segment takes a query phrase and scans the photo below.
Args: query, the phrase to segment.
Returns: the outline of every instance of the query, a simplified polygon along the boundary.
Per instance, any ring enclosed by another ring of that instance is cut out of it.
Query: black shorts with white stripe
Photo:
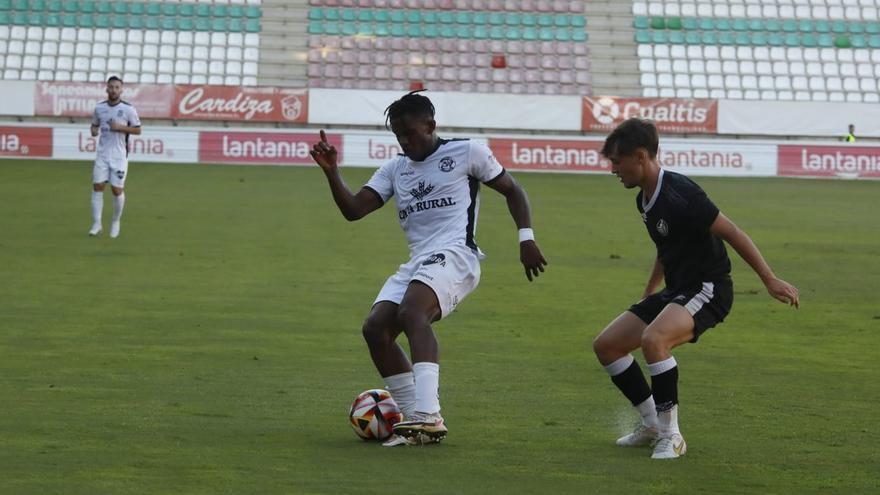
[[[650,324],[668,304],[674,303],[685,307],[694,319],[694,336],[689,342],[696,342],[703,332],[722,322],[729,313],[733,302],[733,285],[730,279],[707,282],[700,282],[687,287],[675,290],[667,288],[646,298],[630,307],[629,311],[633,313],[646,323]]]

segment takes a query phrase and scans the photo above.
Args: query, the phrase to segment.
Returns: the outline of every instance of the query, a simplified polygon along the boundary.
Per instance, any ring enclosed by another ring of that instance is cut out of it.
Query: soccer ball
[[[364,440],[374,440],[383,441],[391,436],[393,425],[403,420],[398,406],[388,391],[383,389],[372,389],[363,392],[354,399],[349,414],[349,421],[356,434]]]

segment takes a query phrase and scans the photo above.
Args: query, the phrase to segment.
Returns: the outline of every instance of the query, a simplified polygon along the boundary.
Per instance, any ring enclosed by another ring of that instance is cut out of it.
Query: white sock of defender
[[[385,384],[387,389],[391,394],[406,419],[409,419],[415,411],[416,399],[416,391],[413,371],[403,373],[383,378]]]
[[[413,371],[415,386],[415,410],[421,413],[433,414],[440,412],[439,395],[439,364],[428,362],[419,362],[413,364]]]
[[[642,417],[642,424],[649,426],[657,426],[657,417],[656,408],[653,396],[648,396],[648,398],[639,404],[634,406]],[[626,355],[608,365],[604,366],[605,369],[612,378],[623,373],[632,366],[634,359],[630,353]]]
[[[657,415],[658,421],[658,427],[662,435],[670,435],[676,433],[680,433],[678,422],[678,418],[677,391],[675,397],[675,405],[663,411],[658,411]],[[677,367],[677,362],[674,357],[670,357],[665,360],[654,363],[648,363],[649,374],[653,377],[670,371]]]
[[[93,189],[91,196],[91,207],[92,211],[93,221],[95,225],[100,225],[102,220],[103,203],[104,195],[103,191],[94,191]]]
[[[122,215],[123,210],[125,202],[125,194],[124,192],[118,196],[113,195],[113,213],[112,222],[119,222]]]

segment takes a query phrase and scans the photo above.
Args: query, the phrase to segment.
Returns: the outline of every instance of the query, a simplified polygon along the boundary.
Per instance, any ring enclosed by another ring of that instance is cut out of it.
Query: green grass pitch
[[[438,447],[388,449],[358,440],[346,423],[347,406],[359,391],[381,386],[359,332],[361,323],[384,280],[408,255],[393,207],[386,207],[360,222],[348,223],[339,215],[318,168],[132,164],[121,238],[106,237],[112,202],[105,198],[105,235],[88,238],[90,162],[1,161],[0,176],[0,494],[308,494],[375,493],[459,494],[710,493],[878,493],[880,457],[877,397],[880,354],[880,222],[877,215],[880,182],[696,178],[722,210],[751,235],[779,276],[800,287],[802,306],[797,312],[771,299],[745,263],[732,252],[736,298],[730,318],[695,344],[678,349],[682,430],[690,445],[687,457],[669,463],[649,460],[650,451],[617,448],[612,441],[637,420],[591,353],[591,338],[639,296],[652,264],[653,247],[634,207],[634,195],[611,177],[515,173],[530,195],[536,239],[550,263],[547,272],[530,285],[519,263],[516,230],[501,196],[483,187],[477,240],[487,255],[480,287],[449,318],[434,326],[441,345],[441,397],[451,435]],[[346,168],[343,175],[354,189],[367,181],[370,170]]]

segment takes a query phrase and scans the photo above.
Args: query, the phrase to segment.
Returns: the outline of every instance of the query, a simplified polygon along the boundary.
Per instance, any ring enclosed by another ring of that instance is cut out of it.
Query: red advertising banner
[[[504,167],[514,170],[578,171],[579,172],[610,172],[610,163],[599,153],[604,142],[598,141],[531,139],[510,139],[490,138],[487,143],[496,158]]]
[[[35,115],[46,116],[86,117],[92,115],[96,104],[107,99],[106,83],[52,82],[37,82],[35,88]],[[141,118],[170,118],[172,101],[174,96],[174,87],[170,85],[148,84],[126,84],[124,88],[122,99],[132,104]]]
[[[248,132],[202,131],[199,137],[199,161],[203,163],[233,163],[289,165],[310,165],[314,163],[309,153],[312,146],[319,139],[317,133]],[[338,162],[343,163],[342,134],[327,133],[328,142],[338,150]]]
[[[45,127],[18,127],[0,126],[0,156],[11,157],[52,157],[53,143],[53,132],[51,128]]]
[[[604,96],[600,97],[583,97],[582,130],[593,132],[609,132],[625,120],[635,117],[652,120],[660,132],[716,134],[717,130],[718,100],[662,98],[623,98]]]
[[[172,116],[177,119],[276,122],[307,123],[308,113],[308,104],[307,89],[286,89],[270,87],[202,86],[179,85],[175,87],[175,95]]]
[[[810,177],[869,178],[880,179],[880,147],[832,146],[788,145],[778,145],[778,172],[779,176]]]

